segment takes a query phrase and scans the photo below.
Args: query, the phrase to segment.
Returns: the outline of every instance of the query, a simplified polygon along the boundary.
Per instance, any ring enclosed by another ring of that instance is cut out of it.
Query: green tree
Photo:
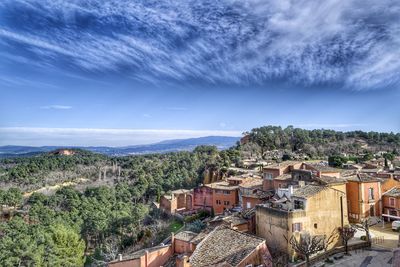
[[[50,232],[47,237],[48,246],[46,262],[48,266],[62,266],[68,267],[83,266],[85,261],[85,257],[84,253],[85,249],[85,243],[80,237],[74,230],[63,225],[58,224],[51,227]]]

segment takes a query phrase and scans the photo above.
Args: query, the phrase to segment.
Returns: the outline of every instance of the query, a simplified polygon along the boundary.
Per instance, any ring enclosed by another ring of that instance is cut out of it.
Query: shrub
[[[206,224],[199,220],[196,220],[191,223],[187,225],[187,229],[190,231],[198,233],[206,227]]]

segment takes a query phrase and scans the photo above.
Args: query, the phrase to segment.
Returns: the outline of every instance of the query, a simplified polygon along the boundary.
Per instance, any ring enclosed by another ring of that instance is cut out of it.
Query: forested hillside
[[[357,131],[345,132],[319,129],[315,130],[307,130],[290,126],[285,128],[277,126],[263,126],[265,127],[255,128],[245,134],[248,136],[247,141],[241,148],[242,152],[247,156],[255,156],[265,158],[271,158],[280,159],[284,154],[286,158],[291,157],[306,158],[310,159],[319,158],[326,158],[331,155],[343,153],[348,154],[355,155],[366,152],[374,153],[380,151],[389,151],[397,153],[400,147],[400,133],[386,133]]]
[[[162,193],[179,188],[191,188],[202,182],[205,168],[220,169],[228,167],[238,156],[238,150],[218,151],[215,147],[199,146],[192,152],[184,152],[115,158],[111,158],[79,150],[72,156],[45,154],[30,158],[19,158],[8,159],[1,162],[2,169],[1,180],[9,189],[0,191],[0,203],[4,208],[3,212],[8,214],[13,218],[6,222],[0,223],[0,262],[5,266],[82,266],[85,261],[88,266],[103,266],[107,260],[116,259],[116,252],[129,248],[140,248],[159,242],[170,233],[173,221],[150,209],[150,203],[157,200]],[[62,187],[53,194],[32,193],[23,195],[23,190],[29,191],[49,183],[55,184],[76,179],[83,175],[88,181],[82,184],[77,183],[75,187]],[[104,175],[103,170],[108,167],[108,174]],[[121,172],[116,172],[116,165]],[[58,176],[52,177],[56,172]]]

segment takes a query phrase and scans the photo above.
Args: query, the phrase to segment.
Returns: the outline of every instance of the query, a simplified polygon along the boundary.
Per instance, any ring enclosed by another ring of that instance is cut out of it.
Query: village
[[[262,162],[261,167],[251,168],[230,168],[235,175],[223,177],[208,175],[202,184],[195,188],[174,190],[160,197],[159,202],[154,202],[152,207],[184,221],[188,218],[198,218],[197,222],[203,225],[198,231],[193,231],[184,226],[159,245],[128,254],[119,254],[116,260],[109,262],[109,267],[143,266],[288,266],[400,266],[400,255],[397,224],[392,222],[400,220],[400,170],[383,158],[377,158],[360,164],[352,163],[345,164],[340,169],[329,166],[327,161],[302,161]]]

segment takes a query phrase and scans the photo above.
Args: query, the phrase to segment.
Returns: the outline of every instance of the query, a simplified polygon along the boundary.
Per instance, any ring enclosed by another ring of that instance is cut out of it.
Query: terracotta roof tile
[[[190,258],[190,264],[194,267],[210,266],[220,264],[225,262],[231,266],[236,266],[261,244],[265,241],[258,237],[247,234],[241,233],[232,229],[222,226],[220,226],[210,233],[198,246]]]
[[[315,185],[309,184],[295,189],[292,195],[293,197],[306,198],[307,198],[316,194],[326,189],[326,187],[325,186]]]
[[[392,188],[392,189],[384,193],[385,196],[396,197],[400,197],[400,188]]]

